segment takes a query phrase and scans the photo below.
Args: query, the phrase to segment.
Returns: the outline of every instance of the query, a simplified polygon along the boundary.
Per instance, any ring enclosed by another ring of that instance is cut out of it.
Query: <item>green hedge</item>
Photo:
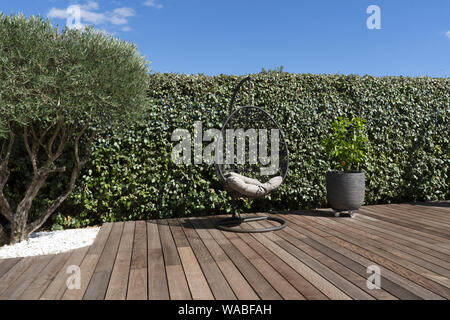
[[[287,179],[281,188],[266,199],[253,201],[243,200],[239,202],[239,210],[291,210],[326,206],[325,172],[333,166],[320,143],[331,131],[331,123],[341,116],[350,118],[358,115],[366,119],[370,143],[367,163],[364,167],[366,174],[366,204],[446,199],[450,199],[450,150],[449,146],[450,126],[450,79],[329,75],[307,75],[273,72],[253,75],[254,83],[253,96],[255,103],[274,115],[286,135],[290,156],[290,168]],[[69,221],[60,213],[53,218],[54,222],[61,225],[83,225],[94,222],[215,214],[229,212],[229,198],[216,178],[213,165],[175,165],[170,158],[173,145],[170,138],[174,128],[185,128],[192,132],[194,121],[202,120],[204,129],[220,127],[228,113],[228,104],[239,77],[223,75],[213,77],[200,75],[152,74],[148,92],[152,106],[141,123],[123,132],[112,132],[94,145],[91,160],[78,182],[78,186],[71,198],[59,212],[76,217]],[[237,105],[250,104],[251,98],[247,90],[243,90]]]
[[[319,142],[330,133],[330,124],[339,116],[349,117],[360,116],[366,119],[370,144],[367,164],[363,167],[367,174],[366,204],[446,199],[450,197],[450,150],[449,146],[450,120],[450,79],[324,75],[303,75],[275,72],[270,74],[253,75],[254,85],[252,92],[255,103],[273,114],[285,132],[290,153],[290,169],[284,185],[274,194],[264,200],[239,201],[239,210],[291,210],[326,206],[325,172],[333,166]],[[79,205],[85,217],[93,217],[105,221],[213,214],[229,212],[229,199],[215,176],[214,167],[210,165],[176,165],[171,160],[171,153],[174,143],[169,140],[174,128],[185,128],[192,132],[194,120],[202,120],[204,128],[220,128],[228,112],[228,104],[239,77],[222,75],[214,77],[199,75],[152,74],[149,92],[153,106],[142,123],[125,132],[115,133],[99,142],[94,148],[91,162],[81,179],[71,201]],[[237,105],[249,104],[252,98],[247,90],[243,90]]]

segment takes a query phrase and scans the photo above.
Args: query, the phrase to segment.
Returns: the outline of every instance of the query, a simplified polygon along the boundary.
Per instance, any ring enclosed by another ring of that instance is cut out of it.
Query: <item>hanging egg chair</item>
[[[219,180],[232,198],[232,216],[221,220],[216,224],[217,228],[226,231],[251,233],[273,231],[285,228],[286,222],[279,217],[259,215],[241,216],[236,209],[236,198],[262,198],[277,190],[286,179],[289,165],[289,155],[287,145],[283,133],[275,119],[266,111],[260,107],[251,105],[235,108],[234,106],[238,93],[245,82],[249,82],[249,86],[251,90],[251,77],[246,77],[237,84],[230,103],[230,114],[223,124],[215,150],[224,150],[223,154],[216,153],[215,169]],[[273,227],[255,229],[245,228],[243,222],[266,220],[278,222]]]

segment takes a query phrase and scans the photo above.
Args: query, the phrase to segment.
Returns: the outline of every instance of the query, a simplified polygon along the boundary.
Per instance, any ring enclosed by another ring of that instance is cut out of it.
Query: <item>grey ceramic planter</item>
[[[327,198],[331,208],[337,211],[354,211],[359,209],[364,202],[365,192],[365,173],[360,171],[336,171],[332,172],[327,172],[326,177]]]

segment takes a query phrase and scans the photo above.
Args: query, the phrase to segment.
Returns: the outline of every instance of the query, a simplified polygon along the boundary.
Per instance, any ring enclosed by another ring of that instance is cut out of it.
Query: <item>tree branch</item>
[[[95,131],[91,134],[86,145],[86,153],[84,158],[80,161],[79,150],[79,141],[80,139],[87,129],[89,125],[89,120],[82,129],[77,135],[75,140],[74,149],[74,155],[77,163],[73,167],[70,181],[66,191],[53,201],[53,202],[47,210],[42,213],[40,217],[30,224],[27,229],[27,232],[30,233],[40,228],[45,222],[54,212],[66,199],[70,195],[74,188],[76,180],[82,168],[87,161],[90,153],[90,146],[95,136]],[[65,168],[54,168],[53,171],[61,170],[65,170]],[[70,137],[73,133],[73,130],[69,135]]]
[[[66,167],[54,167],[50,169],[50,172],[55,172],[62,173],[66,171]]]
[[[55,153],[53,154],[49,154],[49,157],[44,167],[49,172],[53,171],[52,167],[54,167],[53,162],[60,157],[66,145],[72,136],[75,129],[74,127],[69,127],[65,126],[61,128],[62,132],[60,139],[59,144]]]
[[[53,144],[60,131],[63,126],[64,122],[64,118],[62,114],[62,107],[60,107],[58,111],[57,126],[53,134],[49,140],[46,150],[49,155],[49,157],[53,157],[52,148],[53,150]],[[58,102],[58,106],[60,104],[59,100]]]
[[[39,218],[38,218],[27,227],[27,233],[29,234],[38,229],[42,226],[45,222],[61,204],[70,194],[73,190],[75,186],[76,179],[78,176],[81,169],[78,165],[75,165],[72,171],[71,178],[67,190],[57,198],[53,202],[47,210],[42,213]]]
[[[23,134],[25,147],[28,154],[30,158],[32,165],[34,174],[36,175],[38,173],[37,162],[37,155],[36,144],[33,138],[33,143],[31,147],[30,146],[28,138],[28,127],[26,126],[24,126],[24,130]]]
[[[33,126],[31,122],[30,123],[30,127],[33,139],[38,142],[38,148],[39,146],[41,147],[46,151],[49,157],[51,157],[50,156],[46,147],[43,142],[43,140],[48,131],[55,125],[53,124],[46,128],[42,134],[38,138]]]
[[[17,207],[16,211],[17,215],[20,212],[28,212],[31,207],[32,202],[43,185],[48,176],[48,172],[44,170],[38,170],[38,174],[34,175],[28,187],[22,200]]]

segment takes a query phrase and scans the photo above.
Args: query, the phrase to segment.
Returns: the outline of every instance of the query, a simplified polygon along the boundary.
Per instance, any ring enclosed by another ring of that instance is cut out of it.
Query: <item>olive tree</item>
[[[42,226],[73,190],[77,179],[88,158],[91,143],[109,128],[119,128],[136,119],[145,109],[147,102],[146,94],[149,74],[148,64],[138,52],[136,46],[88,28],[83,30],[59,29],[40,17],[30,17],[0,14],[0,211],[9,223],[0,226],[0,241],[14,243],[27,239],[30,234]],[[17,201],[11,201],[4,191],[10,176],[10,167],[15,162],[14,155],[17,148],[26,150],[31,175],[24,193]],[[70,176],[64,190],[36,217],[30,220],[30,210],[36,197],[50,175],[64,173]],[[61,162],[61,154],[71,153],[71,161]]]

